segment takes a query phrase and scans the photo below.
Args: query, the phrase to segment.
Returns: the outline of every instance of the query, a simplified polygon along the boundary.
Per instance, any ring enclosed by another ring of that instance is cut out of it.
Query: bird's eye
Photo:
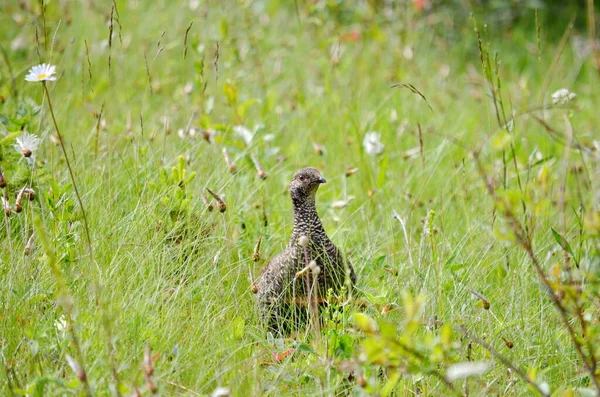
[[[305,177],[304,176],[300,176],[299,179],[300,181],[304,181],[305,179]]]

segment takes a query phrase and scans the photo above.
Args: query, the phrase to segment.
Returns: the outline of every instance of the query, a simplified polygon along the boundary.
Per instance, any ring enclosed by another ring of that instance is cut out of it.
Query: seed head
[[[254,262],[258,262],[260,259],[260,249],[262,237],[259,237],[259,238],[254,248],[253,256],[253,260]]]
[[[217,206],[219,210],[221,213],[225,212],[227,208],[226,204],[221,197],[209,189],[207,187],[206,189],[209,193],[217,202]]]
[[[314,276],[318,276],[319,275],[321,271],[321,267],[317,265],[313,266],[315,267],[311,267],[312,272]]]
[[[309,243],[309,241],[308,237],[303,235],[299,238],[298,243],[301,247],[307,247]]]
[[[345,173],[345,176],[348,177],[352,175],[357,172],[358,172],[359,169],[357,168],[348,168]]]
[[[203,200],[205,204],[206,205],[209,212],[213,211],[214,207],[209,199],[203,191],[202,190],[201,195]]]
[[[67,354],[66,357],[67,361],[69,365],[75,373],[78,379],[82,382],[86,382],[87,378],[87,376],[84,370],[81,366],[74,358]]]
[[[7,184],[7,181],[1,169],[0,170],[0,189],[5,188]]]
[[[251,159],[253,162],[257,171],[259,177],[263,180],[264,180],[267,178],[267,174],[266,173],[263,169],[260,163],[257,158],[253,155],[251,155]]]
[[[35,159],[34,153],[38,148],[40,140],[37,136],[26,132],[16,139],[15,150],[23,155],[23,156],[28,162],[33,163]]]
[[[11,209],[10,203],[8,201],[5,197],[1,197],[3,205],[4,213],[6,217],[10,216],[12,210]]]
[[[324,155],[325,152],[325,148],[321,145],[318,144],[314,142],[312,144],[314,152],[318,155],[320,156]]]
[[[233,174],[237,171],[237,167],[235,163],[233,162],[228,153],[226,148],[223,148],[222,151],[228,170],[231,174]]]

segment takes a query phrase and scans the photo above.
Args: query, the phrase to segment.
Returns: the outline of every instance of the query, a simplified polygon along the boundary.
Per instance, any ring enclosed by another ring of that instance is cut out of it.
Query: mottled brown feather
[[[319,184],[326,182],[316,168],[303,168],[294,175],[289,188],[293,206],[294,226],[290,240],[286,248],[269,261],[261,275],[256,281],[258,305],[262,320],[270,330],[280,333],[283,329],[290,330],[300,325],[296,315],[298,311],[305,312],[307,308],[298,308],[295,302],[307,297],[307,284],[305,278],[295,279],[296,273],[306,267],[308,261],[315,261],[321,270],[317,279],[317,295],[324,298],[330,288],[337,295],[345,285],[347,291],[356,283],[356,277],[352,264],[346,260],[327,235],[316,210],[315,197]],[[299,242],[302,236],[308,237],[307,247],[302,247]],[[282,323],[290,320],[290,316],[294,316],[294,323],[291,327]]]

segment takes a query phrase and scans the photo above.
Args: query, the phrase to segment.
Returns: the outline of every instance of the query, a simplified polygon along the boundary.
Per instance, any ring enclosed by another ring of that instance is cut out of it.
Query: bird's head
[[[298,200],[302,200],[306,198],[314,198],[319,185],[326,182],[325,178],[320,173],[316,168],[303,168],[296,172],[290,184],[289,190],[292,198],[294,201]]]

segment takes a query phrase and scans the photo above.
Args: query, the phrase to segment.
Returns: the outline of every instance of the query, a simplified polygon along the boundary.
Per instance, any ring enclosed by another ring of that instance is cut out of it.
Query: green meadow
[[[54,1],[12,0],[0,2],[0,189],[2,199],[0,251],[0,394],[10,396],[449,396],[600,396],[600,112],[600,51],[595,27],[599,17],[592,0],[559,7],[541,2],[506,2],[430,1],[108,1]],[[262,328],[251,287],[264,265],[287,245],[292,229],[292,206],[287,189],[295,170],[309,166],[318,168],[327,181],[317,192],[317,208],[329,236],[354,264],[358,279],[353,299],[323,308],[323,324],[279,339]],[[28,72],[39,63],[56,66],[54,75]]]

